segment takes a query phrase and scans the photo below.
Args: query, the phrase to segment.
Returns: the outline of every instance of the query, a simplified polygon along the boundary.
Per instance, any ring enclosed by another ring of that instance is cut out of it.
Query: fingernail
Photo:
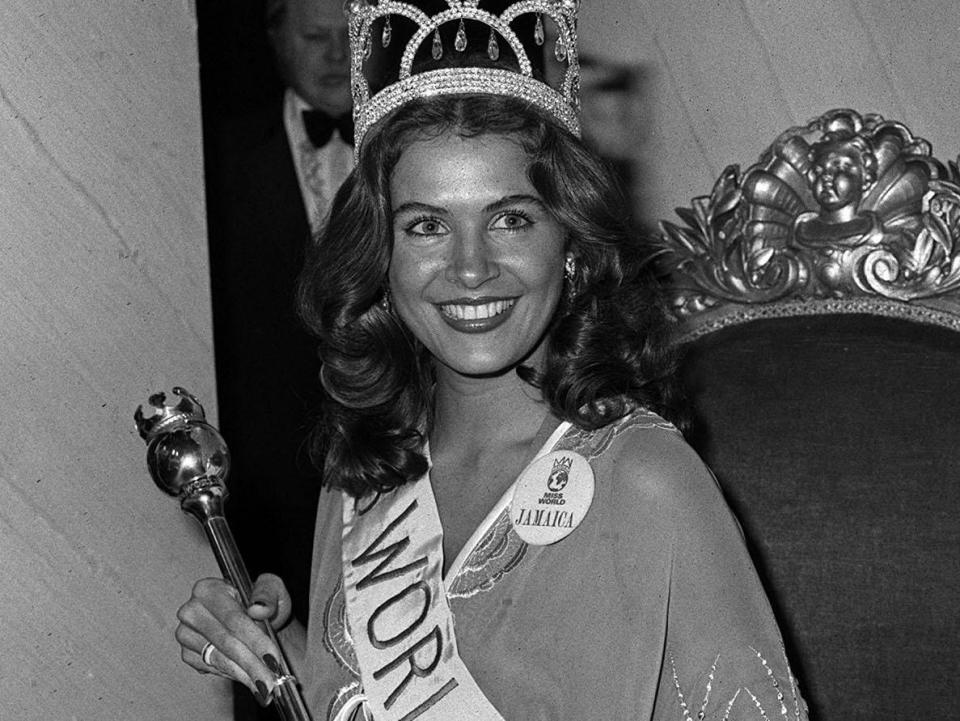
[[[262,657],[264,662],[270,670],[272,672],[277,675],[281,675],[282,670],[276,658],[272,654],[268,653]]]
[[[265,707],[269,704],[268,697],[268,690],[266,684],[260,680],[256,680],[255,684],[258,690],[254,694],[261,707]]]

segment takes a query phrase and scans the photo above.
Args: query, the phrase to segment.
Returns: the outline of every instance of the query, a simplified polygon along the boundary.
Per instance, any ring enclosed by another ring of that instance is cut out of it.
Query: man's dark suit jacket
[[[274,104],[225,125],[208,148],[208,200],[219,425],[232,453],[227,515],[253,578],[265,570],[283,577],[293,597],[296,616],[305,621],[316,507],[319,491],[319,474],[308,459],[305,446],[318,393],[316,344],[299,323],[295,306],[295,284],[311,234],[283,124],[281,99]]]

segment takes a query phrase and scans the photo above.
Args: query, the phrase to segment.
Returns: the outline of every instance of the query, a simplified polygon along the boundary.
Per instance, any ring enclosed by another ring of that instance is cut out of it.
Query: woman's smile
[[[516,302],[515,298],[490,300],[481,299],[469,300],[460,300],[437,304],[439,309],[445,321],[452,327],[462,332],[471,333],[479,333],[491,330],[506,321]]]

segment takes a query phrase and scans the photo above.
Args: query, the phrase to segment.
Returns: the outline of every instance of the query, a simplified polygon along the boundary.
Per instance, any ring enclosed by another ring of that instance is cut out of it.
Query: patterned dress
[[[507,510],[489,517],[481,537],[445,581],[462,659],[489,700],[506,720],[544,720],[627,719],[665,721],[722,720],[806,720],[807,712],[784,652],[781,636],[747,550],[741,529],[729,510],[712,475],[671,425],[649,412],[641,410],[592,433],[569,429],[552,449],[574,451],[589,460],[596,480],[595,498],[583,522],[571,535],[550,546],[529,546],[515,533]],[[341,569],[342,506],[339,492],[324,492],[318,514],[306,659],[298,673],[315,721],[366,717],[357,697],[362,691],[345,611]]]

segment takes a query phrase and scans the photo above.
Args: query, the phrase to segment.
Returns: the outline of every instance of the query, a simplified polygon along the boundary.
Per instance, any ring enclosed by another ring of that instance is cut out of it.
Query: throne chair
[[[728,166],[709,194],[676,211],[681,222],[661,222],[656,242],[684,353],[683,374],[694,415],[690,440],[714,471],[739,519],[783,630],[789,655],[814,718],[820,721],[956,718],[960,683],[960,175],[956,164],[934,159],[930,145],[901,124],[839,108],[781,134],[747,170]]]

